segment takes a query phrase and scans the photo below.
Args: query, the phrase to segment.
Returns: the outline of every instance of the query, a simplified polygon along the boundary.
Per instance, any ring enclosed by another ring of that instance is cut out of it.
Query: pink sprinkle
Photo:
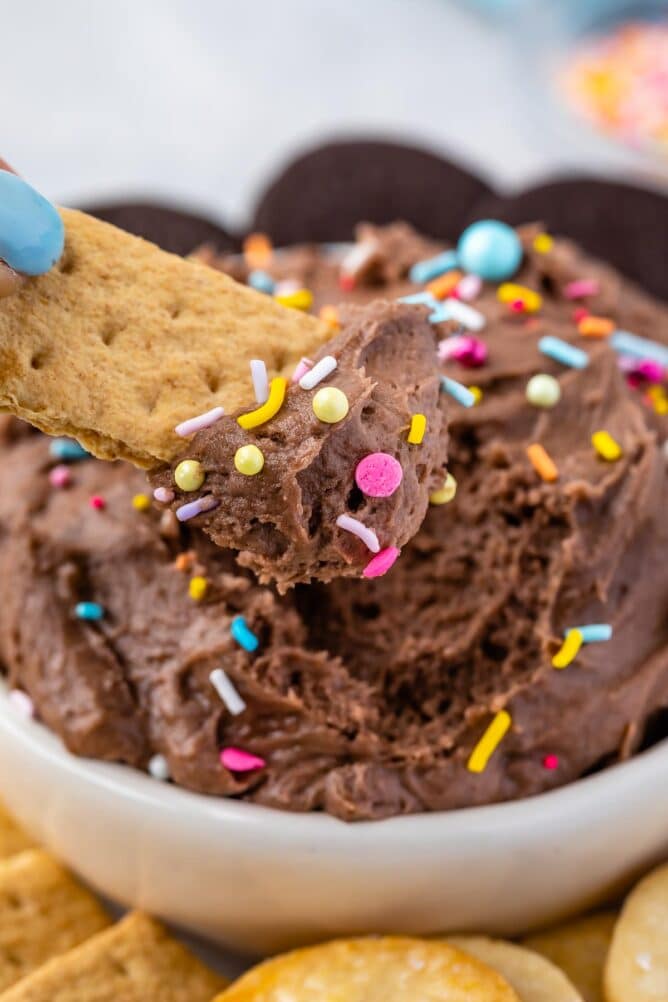
[[[94,495],[89,498],[89,503],[92,508],[98,510],[103,510],[106,506],[105,499],[98,495]]]
[[[236,747],[225,747],[220,753],[220,760],[224,767],[233,772],[246,772],[264,768],[266,764],[265,760],[260,757]]]
[[[57,465],[50,470],[49,475],[49,482],[53,487],[62,488],[68,486],[71,482],[71,473],[68,467],[64,465]]]
[[[525,312],[526,307],[524,301],[521,299],[517,299],[512,301],[509,305],[511,310],[516,313],[521,313]]]
[[[666,375],[666,371],[660,363],[652,359],[639,359],[635,365],[634,372],[649,382],[658,384],[663,382]]]
[[[396,561],[400,554],[400,549],[396,547],[387,547],[374,556],[366,566],[363,571],[363,577],[369,579],[382,576],[389,571]]]
[[[565,297],[572,300],[597,295],[600,289],[599,281],[592,279],[580,279],[568,283],[564,288],[563,293]]]
[[[380,549],[380,546],[377,535],[374,530],[367,526],[362,522],[346,514],[342,514],[337,518],[336,523],[337,526],[355,535],[364,543],[371,552],[378,553]]]
[[[483,341],[470,335],[454,335],[441,341],[438,347],[439,361],[455,360],[465,367],[479,367],[486,362],[488,354],[487,346]]]
[[[358,463],[355,472],[355,480],[357,485],[364,494],[370,497],[389,497],[398,489],[403,477],[403,471],[400,463],[391,455],[381,452],[377,452],[368,455]]]
[[[309,358],[302,357],[296,367],[291,379],[291,383],[297,383],[310,369],[313,365],[313,362]]]
[[[191,435],[202,429],[210,426],[217,422],[223,415],[224,411],[222,407],[215,407],[209,411],[180,423],[174,429],[175,433],[181,437],[186,437]]]
[[[162,487],[158,487],[153,492],[154,499],[160,503],[169,503],[174,500],[175,495],[174,491],[168,488]]]
[[[15,710],[22,716],[29,719],[34,717],[34,704],[30,697],[23,690],[17,689],[11,689],[8,694],[8,698]]]
[[[354,275],[343,273],[339,274],[339,286],[342,292],[350,292],[354,290],[356,282]]]
[[[559,764],[559,757],[555,754],[547,754],[543,759],[542,763],[545,769],[550,770],[554,770],[558,768]]]
[[[472,301],[479,295],[482,288],[482,279],[478,276],[474,274],[467,274],[459,281],[454,291],[457,298],[467,302]]]
[[[590,311],[584,307],[579,307],[574,310],[572,315],[575,323],[578,323],[585,318],[590,315]]]

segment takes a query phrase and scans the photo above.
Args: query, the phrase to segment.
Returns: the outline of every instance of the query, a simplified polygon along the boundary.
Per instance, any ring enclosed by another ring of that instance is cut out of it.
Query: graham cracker
[[[223,978],[211,971],[183,946],[171,937],[161,925],[143,914],[136,912],[127,916],[115,925],[62,956],[50,961],[39,970],[0,995],[0,1002],[150,1002],[209,1002],[226,982]]]
[[[143,468],[171,459],[183,443],[172,431],[178,423],[220,405],[228,412],[254,403],[248,360],[264,359],[270,376],[290,373],[301,357],[313,353],[329,336],[326,325],[313,317],[288,308],[202,264],[172,255],[141,239],[80,212],[61,209],[66,231],[65,252],[50,273],[27,280],[14,295],[0,301],[0,409],[16,414],[49,434],[72,436],[101,459],[126,459]]]
[[[0,804],[0,860],[21,852],[26,849],[35,847],[35,842],[22,830],[11,816],[7,812],[2,804]]]
[[[39,967],[48,960],[73,948],[108,925],[110,920],[93,895],[82,887],[46,853],[40,850],[28,850],[0,862],[0,991],[4,990]]]

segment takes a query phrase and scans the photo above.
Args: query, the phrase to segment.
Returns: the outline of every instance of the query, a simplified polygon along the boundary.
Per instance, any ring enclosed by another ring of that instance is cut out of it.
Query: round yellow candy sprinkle
[[[263,468],[265,462],[263,453],[254,443],[240,447],[236,452],[234,458],[234,465],[238,472],[247,476],[252,476],[260,473]]]
[[[196,460],[184,460],[176,466],[174,473],[174,479],[176,484],[182,491],[189,492],[198,490],[202,485],[206,476],[200,462]]]
[[[553,238],[548,233],[538,233],[534,239],[533,244],[534,250],[538,253],[544,254],[549,252],[552,248],[554,244]]]
[[[324,423],[336,423],[344,419],[349,410],[349,402],[344,392],[336,387],[329,386],[321,388],[315,395],[312,404],[313,410],[317,418]]]
[[[145,494],[140,493],[135,495],[132,499],[132,506],[138,511],[145,511],[149,509],[151,504],[150,498]]]
[[[189,586],[189,594],[190,598],[196,601],[200,601],[205,597],[208,587],[208,582],[206,578],[202,576],[195,576],[190,579]]]
[[[559,381],[549,374],[541,373],[533,376],[528,382],[526,388],[526,397],[529,403],[537,407],[546,408],[550,408],[554,406],[559,402],[561,395],[561,390]]]
[[[452,474],[448,473],[445,480],[442,488],[430,494],[429,499],[430,504],[435,505],[440,505],[448,503],[454,499],[457,489],[457,483]]]

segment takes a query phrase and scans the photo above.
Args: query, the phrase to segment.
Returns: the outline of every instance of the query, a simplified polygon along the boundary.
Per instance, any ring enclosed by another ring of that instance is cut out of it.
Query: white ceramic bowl
[[[19,716],[3,690],[0,694],[0,795],[26,828],[98,890],[125,905],[135,905],[242,952],[264,953],[338,934],[390,931],[414,933],[475,929],[511,935],[599,902],[668,851],[668,741],[622,765],[557,791],[515,803],[348,825],[325,815],[300,815],[189,793],[128,768],[75,758],[43,726]]]

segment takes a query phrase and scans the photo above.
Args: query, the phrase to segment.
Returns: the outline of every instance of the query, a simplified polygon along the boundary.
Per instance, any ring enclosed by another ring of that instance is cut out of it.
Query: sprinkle
[[[343,274],[350,277],[355,278],[364,271],[373,260],[377,257],[379,250],[379,245],[376,240],[372,239],[359,242],[351,248],[341,261],[340,267]]]
[[[328,386],[319,389],[313,398],[312,407],[315,415],[320,421],[330,424],[339,422],[348,415],[349,403],[347,397],[343,391],[335,387]]]
[[[174,564],[176,569],[182,572],[186,572],[194,565],[195,555],[193,551],[186,551],[179,554],[176,558]]]
[[[512,720],[510,715],[506,710],[501,710],[495,716],[474,748],[468,761],[467,769],[474,773],[483,773],[492,755],[511,726]]]
[[[619,353],[652,360],[668,369],[668,347],[649,339],[643,338],[623,330],[617,330],[612,335],[609,342],[613,349]]]
[[[270,385],[269,396],[266,402],[256,409],[238,417],[237,422],[243,429],[248,430],[259,426],[267,422],[277,414],[284,403],[287,387],[287,380],[283,377],[278,376],[273,378]]]
[[[275,281],[267,272],[261,269],[254,269],[248,274],[247,284],[257,291],[267,294],[272,295],[275,289]]]
[[[275,296],[287,296],[297,292],[303,287],[300,282],[294,279],[286,279],[277,283],[275,290]]]
[[[327,355],[321,359],[306,373],[299,379],[299,386],[303,389],[308,390],[312,389],[333,372],[337,367],[337,361],[332,355]]]
[[[356,283],[355,277],[345,273],[341,273],[339,276],[339,288],[344,292],[351,292],[354,290]]]
[[[438,347],[439,360],[444,361],[453,359],[463,366],[469,368],[476,368],[481,366],[486,362],[488,355],[487,345],[478,338],[470,335],[454,335],[441,341]]]
[[[428,306],[434,309],[438,307],[439,303],[430,292],[426,291],[416,293],[407,295],[403,297],[399,297],[398,302],[410,305],[423,305]]]
[[[582,626],[576,628],[580,633],[582,637],[582,643],[591,643],[604,642],[610,640],[613,634],[613,627],[609,624],[602,623],[600,624],[590,624]],[[566,630],[563,636],[567,636],[570,630]]]
[[[543,232],[536,235],[533,241],[533,248],[537,253],[544,254],[548,253],[553,248],[554,242],[553,238],[548,234]]]
[[[94,495],[89,498],[89,503],[90,507],[96,510],[102,510],[106,507],[106,503],[103,497],[99,495]]]
[[[246,262],[248,266],[254,269],[264,268],[270,262],[273,249],[272,243],[269,237],[263,233],[252,233],[247,236],[243,243],[243,251]]]
[[[75,614],[78,619],[89,621],[99,621],[104,618],[105,613],[103,608],[100,604],[93,602],[79,602],[75,607]]]
[[[238,615],[233,618],[230,626],[230,630],[233,638],[243,649],[249,652],[254,652],[259,647],[259,639],[251,630],[248,626],[244,616]]]
[[[374,530],[367,526],[361,521],[346,514],[341,514],[336,520],[336,526],[357,536],[367,547],[374,554],[380,552],[380,544],[377,535]]]
[[[291,383],[298,383],[304,374],[312,367],[313,363],[309,358],[302,357],[298,363],[291,377]]]
[[[319,317],[328,327],[332,331],[336,331],[340,329],[340,324],[338,311],[334,305],[324,305],[319,312]]]
[[[652,359],[641,359],[635,362],[633,371],[639,376],[651,383],[660,384],[667,377],[666,369],[657,362]]]
[[[220,753],[220,760],[224,767],[233,772],[246,772],[264,768],[266,764],[265,760],[242,749],[235,747],[225,747]]]
[[[211,495],[206,495],[191,502],[185,504],[176,509],[175,513],[178,521],[184,522],[202,513],[208,512],[218,507],[220,502]]]
[[[479,386],[475,385],[469,385],[467,388],[474,398],[474,406],[477,406],[483,398],[483,391]]]
[[[474,406],[475,402],[475,395],[464,385],[446,376],[441,376],[441,388],[463,406],[468,408]]]
[[[312,305],[313,301],[313,295],[311,291],[307,289],[298,289],[297,291],[285,294],[275,294],[275,300],[285,307],[292,308],[302,311],[308,311]]]
[[[265,403],[269,395],[269,384],[267,370],[264,361],[257,359],[251,359],[250,363],[251,377],[257,402],[259,404]]]
[[[512,283],[502,283],[497,290],[497,298],[501,303],[510,304],[520,303],[523,311],[530,313],[538,312],[541,309],[543,301],[541,295],[537,292],[527,287]]]
[[[606,430],[600,430],[592,434],[591,439],[593,447],[600,457],[606,461],[613,462],[621,458],[623,452],[621,447],[611,435]]]
[[[253,444],[248,444],[237,449],[234,458],[234,464],[237,471],[246,476],[253,476],[261,472],[264,466],[265,459],[261,450]]]
[[[559,765],[559,757],[555,754],[548,754],[544,756],[542,761],[543,767],[548,770],[553,771],[557,769]]]
[[[443,484],[442,488],[434,492],[429,495],[429,503],[433,505],[442,505],[451,502],[455,497],[457,489],[457,483],[452,474],[448,473]]]
[[[132,503],[133,508],[138,511],[146,511],[150,509],[151,503],[149,496],[142,493],[140,493],[133,496]]]
[[[552,658],[552,666],[556,669],[564,669],[572,663],[577,655],[583,643],[583,636],[580,630],[576,628],[572,628],[567,631],[561,647],[557,653]]]
[[[583,369],[588,365],[589,359],[588,355],[580,349],[559,338],[549,335],[541,337],[538,344],[539,351],[543,354],[564,365],[578,369]]]
[[[451,297],[438,305],[436,309],[429,318],[430,322],[435,323],[451,320],[470,330],[479,331],[486,326],[486,318],[482,313],[458,299]]]
[[[150,759],[148,763],[148,771],[152,778],[165,782],[172,778],[167,760],[162,754],[155,754]]]
[[[612,334],[615,328],[613,322],[608,318],[592,315],[588,315],[580,320],[578,324],[578,331],[581,335],[591,337],[607,337]]]
[[[412,414],[410,427],[407,438],[408,444],[418,445],[422,443],[425,434],[427,422],[425,414],[420,413]]]
[[[208,588],[208,582],[206,578],[202,576],[193,576],[189,582],[189,597],[195,601],[201,601],[206,595]]]
[[[34,717],[34,705],[32,700],[27,693],[20,689],[11,689],[8,694],[8,699],[12,705],[13,709],[21,716],[26,719],[30,719]]]
[[[456,268],[458,262],[456,250],[448,250],[429,259],[422,260],[413,265],[409,273],[409,278],[411,282],[418,284],[423,284],[436,278],[443,274]]]
[[[189,492],[198,490],[202,485],[205,479],[205,473],[202,464],[196,460],[182,460],[176,467],[173,474],[176,484],[182,491]]]
[[[427,291],[433,295],[436,300],[443,300],[452,295],[460,281],[463,277],[461,271],[453,270],[442,275],[435,279],[427,285]]]
[[[382,576],[389,571],[396,561],[400,554],[400,549],[396,547],[387,547],[376,554],[366,566],[362,573],[363,577],[367,579],[371,579]]]
[[[581,306],[573,310],[572,317],[573,321],[578,325],[582,320],[590,315],[590,311],[586,308]]]
[[[246,704],[229,678],[225,671],[221,668],[217,668],[212,671],[209,676],[209,680],[227,709],[232,715],[237,716],[246,710]]]
[[[600,284],[598,280],[594,279],[580,279],[572,281],[565,286],[563,290],[563,295],[568,299],[573,300],[597,295],[600,290]]]
[[[49,448],[49,452],[52,458],[65,462],[73,462],[88,458],[90,455],[79,443],[73,440],[65,438],[56,438],[51,441]]]
[[[70,469],[64,465],[58,465],[49,470],[49,481],[52,486],[58,488],[63,488],[69,485],[72,479]]]
[[[555,482],[558,478],[558,471],[556,466],[551,458],[542,445],[538,443],[534,443],[527,447],[526,453],[535,470],[544,481],[549,482]]]
[[[205,428],[209,427],[218,421],[224,414],[224,409],[218,406],[202,414],[182,422],[175,427],[174,432],[181,437],[187,437]]]
[[[401,465],[396,458],[389,454],[382,452],[378,452],[366,455],[357,465],[355,471],[355,483],[367,497],[384,498],[392,496],[400,485],[403,477],[403,471]]]
[[[559,402],[561,395],[561,389],[558,380],[551,375],[542,373],[534,376],[528,381],[526,388],[526,399],[534,406],[544,408],[552,408]]]
[[[169,488],[163,487],[159,487],[154,490],[153,495],[154,499],[160,503],[167,504],[174,500],[175,495],[174,491]]]
[[[477,275],[471,273],[464,276],[458,284],[455,291],[457,298],[467,302],[475,300],[482,290],[482,279]]]

